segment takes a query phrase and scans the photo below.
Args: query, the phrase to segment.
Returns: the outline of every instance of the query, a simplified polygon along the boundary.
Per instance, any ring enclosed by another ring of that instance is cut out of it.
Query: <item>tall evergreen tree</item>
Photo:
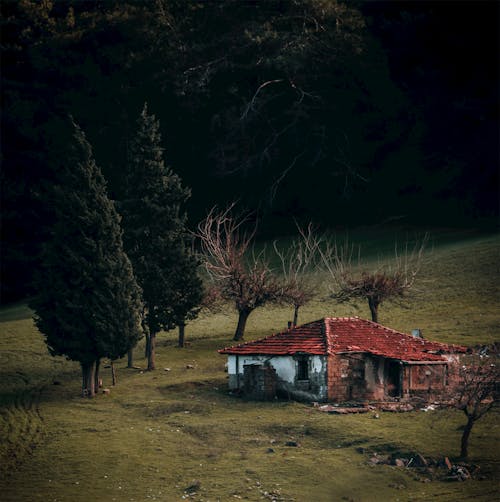
[[[105,181],[93,157],[92,149],[81,129],[75,123],[58,137],[62,145],[69,145],[69,152],[55,148],[53,155],[55,184],[49,190],[45,201],[53,210],[54,223],[48,240],[44,245],[41,267],[36,282],[37,295],[32,303],[35,313],[36,325],[44,335],[51,355],[61,355],[81,363],[82,373],[82,393],[91,397],[95,394],[100,359],[104,357],[115,359],[124,355],[140,339],[140,314],[141,310],[140,291],[134,278],[131,263],[124,252],[119,217],[112,202],[107,195]],[[70,131],[73,137],[67,137]]]
[[[175,260],[170,276],[171,310],[173,322],[177,325],[179,333],[178,342],[178,347],[184,347],[185,337],[185,326],[187,321],[197,318],[203,298],[203,285],[198,272],[199,261],[182,240],[177,245],[175,253],[177,257]]]
[[[125,249],[131,260],[138,283],[142,287],[144,306],[143,326],[147,337],[146,351],[148,359],[148,370],[155,370],[155,344],[156,336],[159,331],[172,329],[195,311],[196,296],[184,305],[183,292],[188,283],[195,284],[187,276],[194,278],[196,264],[186,252],[186,215],[180,208],[190,196],[190,190],[182,186],[180,178],[164,162],[159,122],[148,111],[146,103],[137,121],[137,131],[131,142],[123,193],[122,202],[120,206],[123,218],[124,238]]]

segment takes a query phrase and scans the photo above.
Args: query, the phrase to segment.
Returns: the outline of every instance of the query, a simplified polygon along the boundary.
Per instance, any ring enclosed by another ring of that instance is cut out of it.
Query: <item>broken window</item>
[[[300,380],[307,380],[309,379],[309,375],[308,358],[303,356],[304,357],[299,357],[297,360],[297,379]]]

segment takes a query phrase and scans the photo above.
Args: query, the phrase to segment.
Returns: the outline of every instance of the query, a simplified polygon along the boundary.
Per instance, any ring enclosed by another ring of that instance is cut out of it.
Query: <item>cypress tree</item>
[[[203,285],[197,271],[200,262],[187,246],[185,242],[180,241],[176,250],[176,256],[170,276],[169,290],[171,295],[171,311],[173,323],[178,327],[178,347],[184,347],[185,335],[185,326],[188,321],[196,318],[200,310],[200,306],[203,299]]]
[[[82,393],[91,397],[95,394],[100,359],[104,357],[115,359],[123,356],[140,338],[140,314],[141,310],[140,291],[134,278],[131,264],[123,249],[122,236],[119,217],[112,202],[107,196],[105,180],[94,160],[92,150],[82,130],[74,123],[67,130],[72,136],[62,133],[62,143],[70,147],[63,151],[59,149],[53,152],[55,183],[46,194],[46,203],[52,208],[54,221],[49,238],[44,244],[41,267],[36,280],[37,294],[32,303],[35,314],[35,323],[44,336],[51,355],[63,355],[70,359],[80,362],[82,370]]]
[[[198,296],[192,292],[199,287],[199,296],[201,301],[201,283],[196,277],[196,262],[187,251],[186,238],[186,215],[180,208],[190,196],[190,190],[182,186],[181,180],[164,162],[159,123],[154,116],[149,114],[146,103],[137,121],[137,129],[131,143],[120,208],[123,217],[124,239],[125,249],[131,260],[136,278],[142,289],[144,305],[144,328],[147,338],[146,350],[149,370],[155,370],[155,341],[157,333],[161,330],[169,330],[196,313],[195,305],[198,301]],[[191,292],[183,296],[187,283]]]

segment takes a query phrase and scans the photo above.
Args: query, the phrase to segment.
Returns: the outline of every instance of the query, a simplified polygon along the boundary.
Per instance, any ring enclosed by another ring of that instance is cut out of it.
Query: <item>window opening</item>
[[[297,360],[297,379],[300,380],[307,380],[309,379],[309,375],[308,360],[306,357],[302,357]]]

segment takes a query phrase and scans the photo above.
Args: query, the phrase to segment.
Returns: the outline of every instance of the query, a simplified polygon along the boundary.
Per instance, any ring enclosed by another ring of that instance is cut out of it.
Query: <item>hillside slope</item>
[[[369,453],[411,455],[416,452],[435,458],[457,455],[464,416],[458,411],[413,412],[401,414],[381,413],[377,421],[374,414],[338,416],[319,413],[307,405],[283,401],[268,403],[250,402],[228,395],[223,358],[215,350],[230,344],[237,317],[232,310],[215,315],[206,315],[188,325],[187,338],[190,343],[184,350],[175,347],[176,333],[162,334],[159,341],[157,372],[126,369],[123,360],[117,363],[119,384],[108,394],[89,400],[79,398],[79,365],[63,359],[50,357],[25,305],[17,305],[0,310],[0,492],[4,501],[56,500],[60,501],[165,500],[310,500],[449,500],[490,500],[495,497],[499,468],[499,418],[497,410],[477,423],[470,440],[471,463],[480,465],[482,478],[460,483],[447,483],[433,479],[429,473],[368,463]],[[498,341],[499,236],[485,236],[435,246],[426,256],[419,289],[406,308],[389,304],[381,306],[381,323],[405,331],[418,326],[429,339],[473,345]],[[261,337],[283,328],[293,312],[286,308],[258,309],[249,319],[247,339]],[[301,311],[300,323],[330,315],[357,315],[368,317],[368,306],[339,305],[321,296]],[[136,365],[146,367],[141,344],[136,351]],[[109,369],[103,369],[104,386],[111,386]]]

